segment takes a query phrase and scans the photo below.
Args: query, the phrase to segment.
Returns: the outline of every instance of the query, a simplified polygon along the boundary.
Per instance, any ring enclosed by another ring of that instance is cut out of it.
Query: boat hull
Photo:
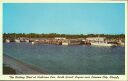
[[[91,45],[100,46],[115,46],[113,44],[101,43],[91,43]]]

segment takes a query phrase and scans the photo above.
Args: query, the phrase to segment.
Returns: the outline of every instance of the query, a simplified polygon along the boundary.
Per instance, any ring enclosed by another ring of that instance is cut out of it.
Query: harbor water
[[[20,61],[33,66],[40,69],[41,70],[45,71],[50,74],[87,74],[105,75],[109,75],[113,74],[122,75],[125,73],[125,47],[115,46],[117,47],[101,47],[95,46],[77,45],[71,45],[67,46],[59,45],[52,45],[40,44],[36,44],[32,45],[31,43],[16,43],[12,42],[10,43],[4,43],[3,46],[3,53]]]

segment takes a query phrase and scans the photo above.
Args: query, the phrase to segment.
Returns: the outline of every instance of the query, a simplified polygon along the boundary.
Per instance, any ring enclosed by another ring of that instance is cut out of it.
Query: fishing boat
[[[91,43],[91,45],[100,46],[117,46],[115,44],[111,44],[105,43]]]
[[[116,44],[109,43],[106,41],[106,37],[102,37],[98,36],[99,37],[90,37],[85,39],[91,43],[91,45],[100,46],[116,46]]]

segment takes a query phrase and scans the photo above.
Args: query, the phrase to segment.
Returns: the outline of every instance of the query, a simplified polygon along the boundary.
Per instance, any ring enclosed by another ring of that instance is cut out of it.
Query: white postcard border
[[[51,0],[47,1],[47,0],[44,1],[38,0],[39,1],[35,0],[28,1],[22,0],[4,0],[4,1],[0,3],[0,14],[1,12],[0,17],[0,33],[1,31],[0,36],[0,46],[1,44],[0,48],[1,52],[0,50],[0,68],[1,66],[0,71],[0,80],[128,80],[128,59],[127,61],[128,55],[128,29],[127,26],[128,28],[127,20],[128,18],[127,13],[128,15],[127,10],[128,4],[127,6],[127,1],[105,1],[107,0],[103,1],[104,0],[100,1],[82,1],[84,0],[77,1],[79,0],[74,1],[70,1],[64,0],[66,1]],[[2,38],[3,40],[2,35],[3,31],[2,33],[3,27],[2,29],[3,25],[3,3],[125,3],[125,75],[7,75],[3,75],[2,70],[3,72],[2,66],[3,68],[3,49],[2,45],[3,47],[2,41],[3,43]],[[78,78],[80,79],[76,78],[26,78],[26,76],[34,76],[32,77],[37,76],[35,77],[39,76],[54,77],[62,76],[66,77],[66,76],[70,77],[75,76],[82,77],[91,76],[89,77],[94,76],[98,76],[102,77],[104,76],[109,77],[111,76],[116,77],[118,76],[119,78],[120,79],[110,78],[107,79],[103,78]],[[11,78],[11,76],[14,77],[25,77],[24,79],[22,78]]]

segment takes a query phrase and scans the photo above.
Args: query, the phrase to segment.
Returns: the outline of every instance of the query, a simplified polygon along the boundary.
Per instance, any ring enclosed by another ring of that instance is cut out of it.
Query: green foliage
[[[31,33],[27,34],[23,33],[5,33],[3,34],[4,42],[6,38],[7,39],[13,40],[17,38],[23,37],[30,38],[49,38],[60,37],[73,38],[83,38],[92,37],[96,37],[100,36],[101,37],[105,37],[109,39],[115,39],[119,38],[124,39],[125,37],[125,35],[123,34],[118,34],[114,35],[108,34],[90,34],[86,35],[82,34],[74,34],[76,35],[70,34],[63,34],[51,33],[47,34],[41,33],[43,34]]]

